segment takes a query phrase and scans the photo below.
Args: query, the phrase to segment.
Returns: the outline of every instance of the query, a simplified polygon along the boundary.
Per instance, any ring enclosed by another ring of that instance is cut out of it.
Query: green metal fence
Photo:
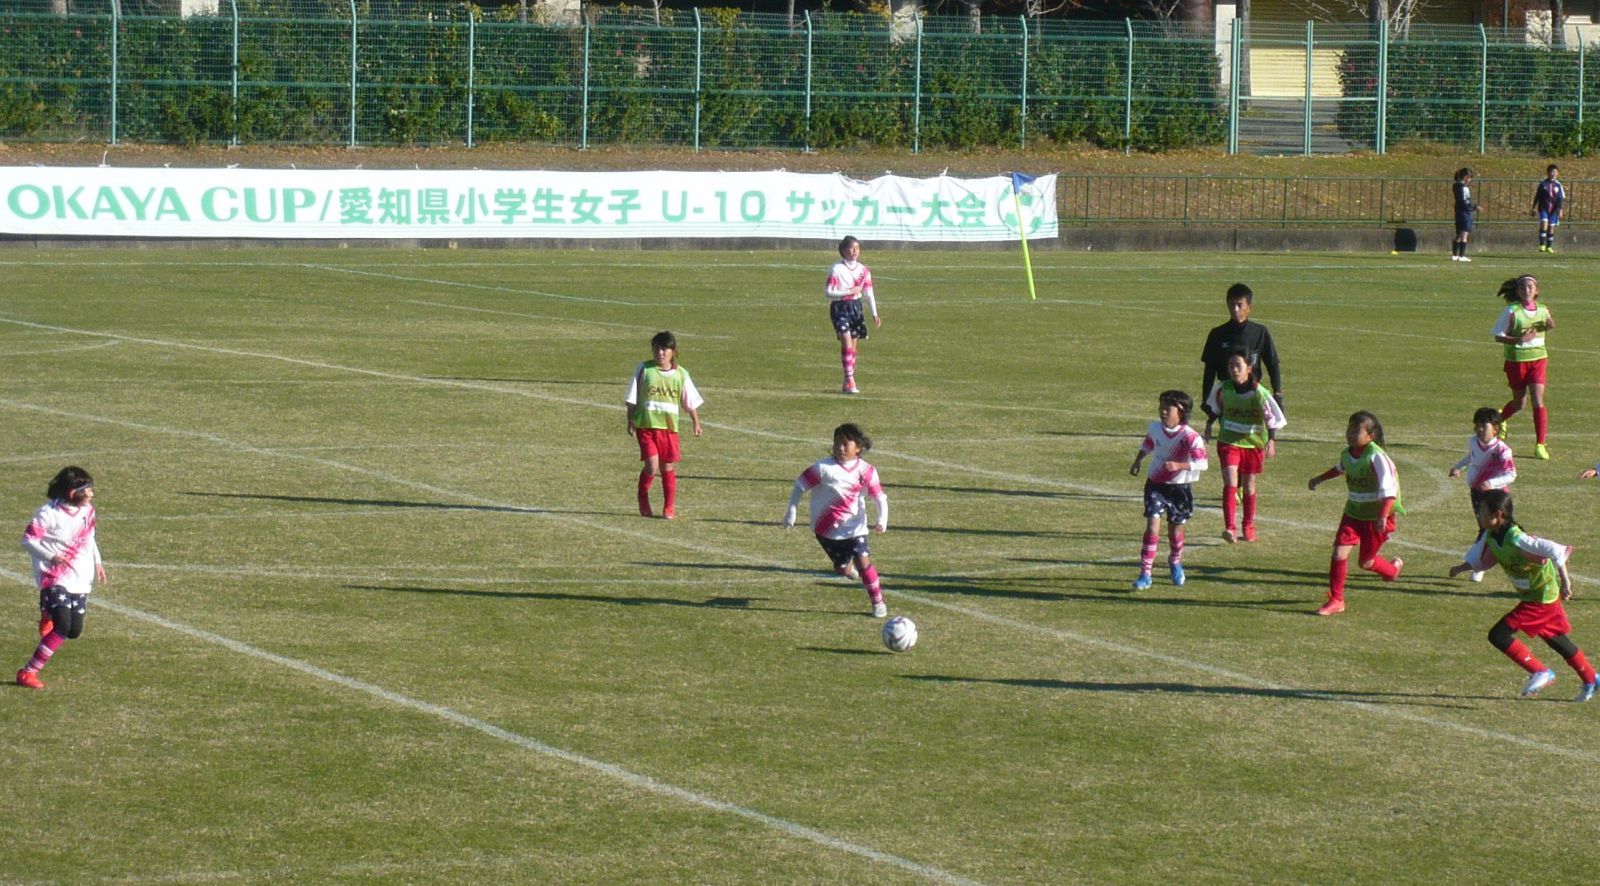
[[[1303,226],[1338,227],[1450,226],[1454,223],[1452,182],[1448,179],[1354,177],[1324,178],[1172,175],[1164,176],[1060,173],[1057,180],[1058,213],[1062,227],[1112,224],[1277,227]],[[1543,164],[1531,164],[1527,180],[1474,178],[1472,185],[1474,199],[1479,205],[1478,225],[1494,227],[1518,225],[1532,226],[1531,211],[1535,186],[1543,177]],[[1563,225],[1588,226],[1596,210],[1586,205],[1588,180],[1563,181],[1567,195]]]
[[[950,16],[910,18],[824,12],[787,17],[728,10],[588,9],[568,22],[486,19],[474,6],[436,2],[419,6],[366,0],[219,0],[219,14],[186,18],[123,15],[116,0],[71,0],[70,15],[52,15],[19,0],[21,11],[0,11],[0,137],[6,140],[281,144],[473,144],[484,141],[530,141],[583,147],[620,144],[803,149],[872,145],[913,150],[1083,142],[1128,150],[1213,146],[1236,152],[1308,153],[1387,149],[1404,142],[1446,144],[1477,152],[1506,148],[1570,155],[1600,139],[1600,86],[1587,47],[1600,29],[1571,28],[1561,43],[1519,30],[1417,25],[1400,34],[1362,24],[1230,25]]]

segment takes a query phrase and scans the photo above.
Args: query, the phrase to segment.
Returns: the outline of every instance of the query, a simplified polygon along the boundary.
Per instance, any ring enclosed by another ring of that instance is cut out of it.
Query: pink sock
[[[1169,564],[1180,564],[1185,541],[1184,530],[1180,524],[1170,524],[1168,537],[1169,543]]]
[[[1565,659],[1585,684],[1596,682],[1596,670],[1587,662],[1585,654],[1580,650],[1573,657]]]
[[[1386,581],[1394,581],[1398,572],[1393,562],[1379,555],[1375,555],[1370,570],[1380,576]]]
[[[654,475],[647,472],[641,472],[638,479],[637,490],[638,505],[640,514],[646,516],[652,516],[649,493],[654,481]]]
[[[1545,407],[1540,406],[1534,408],[1533,414],[1536,442],[1542,444],[1546,442],[1547,428],[1547,411]]]
[[[61,645],[65,642],[65,637],[61,634],[53,631],[41,639],[33,655],[26,666],[25,670],[37,672],[47,664]]]
[[[859,571],[861,581],[869,596],[870,601],[875,604],[883,602],[883,596],[877,571],[873,565],[869,565]]]
[[[1159,536],[1155,533],[1147,531],[1142,540],[1141,563],[1140,569],[1141,573],[1147,575],[1151,572],[1158,548]]]
[[[1545,670],[1544,666],[1520,640],[1514,638],[1504,653],[1521,667],[1530,673],[1536,673]]]
[[[856,348],[841,346],[841,360],[846,384],[853,383],[856,361]]]
[[[1348,572],[1348,560],[1344,559],[1332,558],[1330,562],[1330,577],[1329,596],[1331,600],[1342,601]]]
[[[669,515],[674,512],[676,495],[677,481],[675,471],[664,471],[662,477],[664,493],[664,513]]]

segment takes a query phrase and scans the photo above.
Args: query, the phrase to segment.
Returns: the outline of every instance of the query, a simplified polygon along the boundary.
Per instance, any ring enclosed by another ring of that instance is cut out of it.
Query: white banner
[[[839,175],[774,172],[631,172],[197,169],[82,167],[0,167],[0,234],[47,236],[316,239],[559,238],[722,238],[837,239],[849,233],[867,241],[968,242],[1018,240],[1017,202],[1009,175],[978,179],[882,177],[863,182]],[[1058,237],[1054,174],[1024,181],[1019,195],[1029,239]]]

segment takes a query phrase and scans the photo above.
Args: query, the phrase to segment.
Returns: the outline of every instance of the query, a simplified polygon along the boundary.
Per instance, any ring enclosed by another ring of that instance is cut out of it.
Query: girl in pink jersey
[[[861,249],[859,240],[852,236],[845,236],[837,248],[842,261],[833,264],[824,290],[830,301],[830,321],[841,346],[840,356],[844,377],[842,393],[849,394],[860,393],[855,381],[856,342],[866,340],[869,335],[861,305],[863,299],[871,313],[874,327],[881,327],[881,319],[878,314],[870,269],[859,261]]]
[[[876,505],[878,517],[873,529],[880,533],[886,531],[888,501],[875,468],[861,457],[872,445],[870,438],[853,422],[835,428],[831,458],[821,460],[808,467],[794,482],[788,508],[781,524],[787,529],[794,527],[801,498],[811,489],[810,508],[811,524],[819,543],[830,559],[837,574],[849,578],[859,578],[868,594],[874,617],[883,618],[888,615],[877,572],[871,561],[868,543],[868,527],[865,498],[870,497]]]
[[[79,638],[83,629],[87,600],[94,580],[108,581],[96,542],[93,480],[86,470],[71,465],[59,471],[47,487],[48,502],[35,513],[22,538],[22,546],[31,556],[34,576],[40,590],[41,638],[29,662],[17,673],[16,684],[37,690],[45,687],[37,674],[66,640]]]
[[[1133,582],[1133,590],[1147,590],[1152,584],[1151,573],[1158,548],[1161,519],[1164,514],[1169,520],[1169,572],[1173,586],[1182,586],[1186,578],[1180,559],[1185,542],[1183,526],[1193,513],[1192,485],[1209,465],[1204,438],[1186,423],[1193,406],[1192,399],[1183,391],[1169,390],[1159,395],[1159,421],[1152,422],[1130,468],[1130,475],[1137,476],[1144,458],[1152,456],[1143,492],[1144,508],[1147,523],[1143,538],[1140,573]]]
[[[1517,475],[1512,449],[1499,436],[1502,419],[1499,411],[1491,407],[1483,407],[1476,411],[1474,417],[1474,436],[1469,439],[1466,455],[1449,470],[1450,478],[1465,474],[1475,521],[1478,507],[1486,491],[1496,489],[1509,490]],[[1484,575],[1483,571],[1473,570],[1470,577],[1473,582],[1482,582]]]

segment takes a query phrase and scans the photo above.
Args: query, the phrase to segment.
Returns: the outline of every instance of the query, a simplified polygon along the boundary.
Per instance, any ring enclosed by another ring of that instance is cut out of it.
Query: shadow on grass
[[[799,651],[816,652],[840,655],[865,656],[893,655],[886,649],[837,648],[831,647],[825,647],[807,646],[801,647]]]
[[[1070,691],[1131,693],[1164,693],[1286,699],[1343,703],[1387,704],[1454,709],[1469,709],[1473,706],[1462,702],[1478,700],[1501,701],[1502,696],[1476,696],[1453,694],[1342,690],[1285,689],[1243,686],[1215,686],[1178,682],[1098,682],[1035,678],[989,678],[942,675],[904,675],[902,679],[938,683],[983,683],[1031,688]]]
[[[966,495],[988,495],[1063,500],[1077,500],[1115,502],[1138,500],[1140,493],[1132,488],[1127,494],[1088,493],[1077,491],[1052,491],[904,483],[898,481],[887,485],[890,489],[897,492],[906,490],[951,493]],[[766,478],[756,477],[689,474],[680,472],[680,477],[687,480],[778,485],[786,488],[792,486],[793,476]]]
[[[180,494],[185,496],[335,505],[349,507],[375,507],[405,509],[424,509],[500,513],[541,514],[579,514],[602,515],[627,513],[623,511],[565,511],[546,508],[490,505],[456,504],[451,503],[386,499],[342,498],[272,494],[226,493],[186,491]]]
[[[443,376],[431,375],[422,377],[431,380],[496,383],[538,384],[547,385],[588,386],[602,385],[608,383],[594,380],[568,379],[547,379],[516,377],[484,377],[462,376]]]
[[[596,603],[625,606],[665,606],[710,609],[730,609],[769,612],[786,612],[816,614],[819,610],[788,608],[752,604],[764,603],[769,598],[737,597],[712,597],[701,601],[655,596],[630,596],[557,592],[475,590],[458,588],[384,585],[357,585],[347,584],[340,587],[347,590],[458,596],[511,600],[530,600]],[[860,614],[853,611],[847,614]]]
[[[1011,530],[924,526],[909,524],[894,524],[889,530],[891,534],[912,534],[917,533],[982,537],[1069,539],[1077,538],[1096,540],[1104,540],[1104,532],[1088,530],[1075,531],[1037,530]],[[694,519],[696,523],[720,524],[782,528],[779,520],[745,520],[715,517]],[[802,513],[794,530],[804,535],[808,528],[804,522],[806,514]],[[879,534],[873,533],[875,539]]]

